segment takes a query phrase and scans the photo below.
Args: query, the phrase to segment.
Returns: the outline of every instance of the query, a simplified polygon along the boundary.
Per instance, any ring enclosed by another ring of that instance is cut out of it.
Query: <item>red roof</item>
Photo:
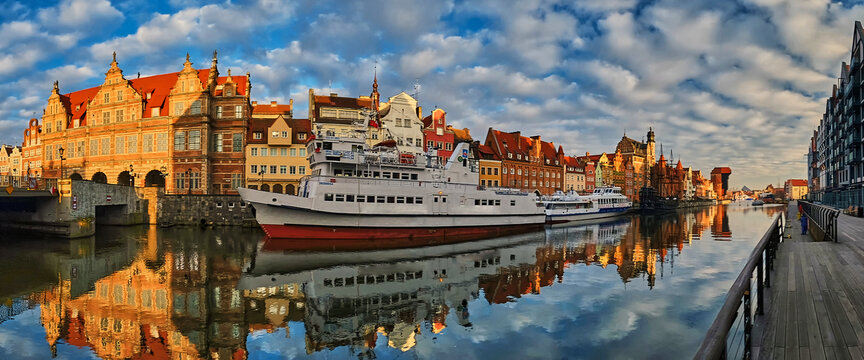
[[[711,172],[711,174],[730,174],[732,173],[731,168],[727,167],[715,167]]]
[[[168,110],[164,103],[179,76],[179,72],[163,74],[128,80],[130,84],[145,100],[145,106],[142,117],[147,118],[151,117],[153,107],[160,107],[160,116],[168,116]],[[59,95],[67,111],[72,114],[71,120],[80,119],[81,125],[86,125],[86,113],[88,104],[99,91],[99,86]],[[236,85],[236,95],[246,95],[246,76],[231,76],[232,80]],[[198,69],[198,76],[202,86],[205,86],[211,69]],[[217,85],[227,82],[228,76],[217,78]],[[148,100],[147,94],[151,94]]]
[[[290,114],[293,108],[293,104],[278,104],[274,101],[269,104],[253,104],[252,112],[254,115],[275,114]]]
[[[249,125],[246,137],[249,144],[268,144],[268,128],[272,126],[276,119],[277,118],[250,118]],[[304,144],[311,136],[311,122],[307,119],[291,119],[284,119],[292,131],[292,144]],[[254,138],[254,132],[261,132],[263,136],[259,139]],[[305,140],[300,140],[296,135],[302,133],[306,133]]]
[[[808,184],[806,180],[800,179],[790,179],[786,181],[792,186],[808,186]]]

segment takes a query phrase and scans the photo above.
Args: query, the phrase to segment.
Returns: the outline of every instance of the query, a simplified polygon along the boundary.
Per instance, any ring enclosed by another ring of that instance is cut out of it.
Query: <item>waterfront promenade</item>
[[[864,219],[841,215],[838,220],[839,242],[814,242],[809,235],[801,235],[800,223],[797,219],[797,204],[789,204],[787,234],[791,234],[779,248],[766,304],[765,317],[758,320],[756,328],[762,330],[762,336],[754,335],[754,355],[764,359],[864,359]]]

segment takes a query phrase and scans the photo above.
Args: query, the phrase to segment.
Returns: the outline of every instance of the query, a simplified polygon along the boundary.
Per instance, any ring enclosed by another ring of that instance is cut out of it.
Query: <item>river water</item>
[[[259,229],[212,228],[102,227],[95,237],[72,240],[50,240],[18,235],[1,235],[0,275],[0,359],[172,358],[177,359],[390,358],[531,359],[691,358],[749,254],[781,206],[750,207],[732,203],[660,216],[629,216],[602,223],[549,228],[544,231],[454,245],[402,250],[350,252],[296,252],[280,250],[278,243],[266,241]]]

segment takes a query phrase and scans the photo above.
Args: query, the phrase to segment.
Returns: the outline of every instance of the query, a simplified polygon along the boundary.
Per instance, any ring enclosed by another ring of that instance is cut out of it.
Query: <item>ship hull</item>
[[[428,228],[408,227],[341,227],[325,226],[261,224],[268,237],[263,248],[274,250],[346,250],[392,249],[431,246],[457,243],[537,231],[543,229],[543,223],[537,224],[475,226]]]
[[[584,221],[608,218],[624,215],[632,208],[609,208],[607,209],[602,209],[598,212],[575,214],[548,214],[546,218],[547,223],[554,224],[568,222]]]

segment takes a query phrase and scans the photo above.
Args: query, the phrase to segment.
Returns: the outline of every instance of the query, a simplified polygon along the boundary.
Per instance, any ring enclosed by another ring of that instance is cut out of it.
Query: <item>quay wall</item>
[[[189,195],[165,194],[163,188],[150,187],[138,189],[139,196],[147,200],[147,211],[150,224],[167,225],[188,225],[249,226],[257,226],[252,210],[252,206],[242,201],[239,195],[209,195],[193,194]]]

